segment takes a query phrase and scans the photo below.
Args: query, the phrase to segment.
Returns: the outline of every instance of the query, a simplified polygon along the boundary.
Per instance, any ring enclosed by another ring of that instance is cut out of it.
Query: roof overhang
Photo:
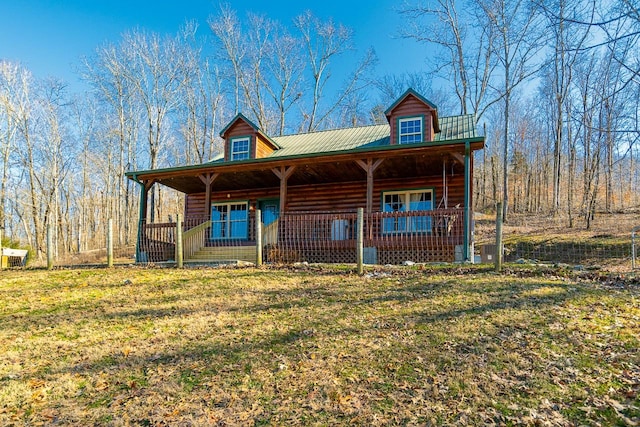
[[[284,166],[303,166],[309,170],[309,180],[311,181],[314,173],[322,172],[327,174],[329,169],[342,176],[342,180],[361,175],[360,167],[345,168],[344,164],[364,159],[375,158],[393,159],[396,166],[401,165],[401,161],[412,162],[414,158],[432,159],[439,162],[442,156],[450,155],[454,158],[465,153],[467,142],[471,152],[482,149],[484,145],[484,136],[474,138],[461,140],[451,140],[412,144],[371,147],[335,152],[261,158],[242,161],[209,163],[169,168],[126,172],[126,176],[137,182],[150,182],[159,183],[187,194],[204,192],[204,185],[200,177],[209,174],[218,174],[222,181],[217,180],[215,185],[231,189],[256,188],[278,185],[277,177],[270,170]]]

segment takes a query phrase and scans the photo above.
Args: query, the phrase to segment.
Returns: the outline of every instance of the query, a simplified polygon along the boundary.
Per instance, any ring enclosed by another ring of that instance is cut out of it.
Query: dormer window
[[[423,130],[422,117],[411,117],[409,118],[403,118],[399,119],[399,143],[401,144],[416,143],[423,142]]]
[[[250,137],[240,137],[238,138],[232,138],[231,141],[230,154],[230,158],[232,161],[245,160],[250,158]]]

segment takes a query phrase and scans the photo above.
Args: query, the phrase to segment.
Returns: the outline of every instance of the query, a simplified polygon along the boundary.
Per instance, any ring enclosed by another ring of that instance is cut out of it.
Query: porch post
[[[370,158],[365,162],[361,160],[356,160],[356,163],[366,172],[367,176],[367,183],[366,206],[367,212],[369,215],[372,211],[373,201],[373,195],[374,173],[376,169],[380,166],[384,159],[378,159],[374,161],[374,160]]]
[[[206,191],[205,192],[205,198],[204,203],[205,213],[206,217],[211,215],[211,188],[213,183],[219,175],[219,173],[209,173],[205,175],[198,175],[199,179],[205,184]]]
[[[470,143],[465,141],[464,168],[464,237],[463,241],[464,249],[464,261],[468,262],[472,262],[472,257],[473,255],[471,251],[472,239],[471,208],[471,156]]]
[[[271,168],[272,172],[280,179],[280,213],[284,212],[286,206],[287,186],[287,181],[288,179],[295,169],[295,166],[281,166],[278,168]]]
[[[255,209],[255,229],[256,251],[256,266],[262,266],[262,257],[263,259],[262,250],[263,246],[262,231],[262,220],[261,222],[262,215],[260,209]]]
[[[155,182],[153,180],[145,181],[138,181],[134,175],[134,179],[140,186],[140,200],[139,213],[138,232],[136,246],[136,263],[142,262],[141,257],[141,242],[143,234],[143,226],[146,220],[148,212],[147,203],[148,196],[148,192]]]

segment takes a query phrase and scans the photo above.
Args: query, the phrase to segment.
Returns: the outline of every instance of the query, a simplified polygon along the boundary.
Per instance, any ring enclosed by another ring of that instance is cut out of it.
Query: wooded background
[[[57,252],[68,253],[104,247],[107,220],[113,218],[116,246],[134,245],[138,218],[139,191],[136,184],[125,178],[125,171],[199,163],[212,159],[221,149],[220,129],[238,112],[244,113],[270,136],[386,122],[383,111],[410,86],[437,105],[441,116],[475,113],[480,127],[486,130],[487,147],[475,157],[474,198],[476,210],[491,211],[502,200],[506,222],[513,211],[565,217],[567,227],[588,227],[595,213],[640,210],[637,161],[640,132],[640,11],[633,0],[596,1],[564,0],[541,1],[513,0],[437,0],[408,3],[398,9],[406,24],[398,35],[428,45],[429,57],[407,59],[424,62],[424,73],[404,74],[377,75],[375,52],[354,44],[352,30],[330,20],[324,22],[307,11],[288,24],[258,15],[238,16],[231,8],[221,7],[210,16],[207,29],[188,22],[173,36],[132,29],[117,41],[97,47],[93,56],[79,59],[78,72],[92,89],[82,94],[71,92],[63,81],[54,78],[35,79],[23,65],[0,60],[0,222],[7,237],[32,247],[40,256],[44,248],[46,225],[53,224]],[[153,220],[165,220],[181,210],[182,196],[154,185],[151,214]]]

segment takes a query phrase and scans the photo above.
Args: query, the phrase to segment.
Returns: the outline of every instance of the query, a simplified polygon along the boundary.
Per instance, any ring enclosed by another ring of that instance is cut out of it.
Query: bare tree
[[[270,78],[270,82],[265,82],[266,89],[274,102],[278,115],[278,128],[276,132],[279,135],[284,135],[286,127],[286,115],[289,111],[303,96],[302,80],[305,64],[300,51],[302,41],[292,35],[280,24],[276,23],[274,27],[274,39],[269,45],[266,60],[266,65]]]
[[[198,39],[197,34],[198,28],[196,24],[191,24],[189,33],[185,33],[183,50],[186,80],[182,86],[180,96],[183,100],[178,110],[178,121],[180,128],[180,132],[186,143],[182,150],[177,150],[175,158],[180,159],[184,158],[184,162],[188,164],[196,162],[201,163],[211,159],[215,151],[221,150],[216,131],[219,125],[221,113],[223,109],[222,78],[218,66],[209,59],[203,56],[203,42]]]
[[[210,17],[208,21],[210,27],[213,33],[221,43],[224,56],[231,66],[234,83],[232,86],[234,95],[234,114],[237,114],[243,106],[241,103],[241,84],[243,77],[243,64],[245,60],[247,47],[242,38],[243,35],[241,25],[236,13],[227,4],[221,7],[219,15]]]
[[[176,111],[182,100],[179,95],[183,86],[188,79],[187,73],[191,71],[186,67],[184,53],[184,31],[173,37],[162,37],[158,34],[135,31],[125,34],[121,43],[121,47],[128,65],[124,70],[124,75],[132,89],[135,100],[141,106],[146,124],[147,145],[149,160],[148,166],[152,169],[157,168],[159,156],[170,134],[170,114]],[[155,201],[156,195],[153,191],[150,195],[150,217],[151,221],[155,220],[156,210]],[[158,192],[158,186],[153,188]]]
[[[369,49],[347,78],[335,97],[323,109],[321,104],[323,100],[327,83],[331,77],[330,66],[335,58],[353,49],[352,42],[352,33],[347,27],[335,23],[331,20],[323,22],[308,11],[294,19],[294,24],[301,35],[306,53],[311,81],[311,98],[302,111],[306,131],[313,131],[319,129],[330,116],[353,94],[359,92],[371,83],[366,79],[367,73],[377,60],[374,51]]]
[[[108,128],[103,135],[109,135],[108,140],[113,143],[118,154],[113,187],[118,190],[119,200],[115,213],[116,229],[123,230],[124,234],[119,238],[130,244],[132,236],[130,220],[135,211],[133,205],[137,199],[133,189],[124,174],[127,170],[138,166],[137,162],[139,126],[141,119],[141,108],[136,102],[134,87],[127,75],[128,60],[121,46],[109,44],[96,49],[95,56],[82,59],[82,77],[95,89],[92,95],[101,105],[102,119],[93,126],[97,129],[102,126]],[[77,130],[89,131],[85,126],[91,114],[96,114],[95,109],[89,108],[84,111],[76,111],[73,115]],[[93,138],[90,132],[81,137],[83,149],[82,163],[84,167],[94,166],[87,161],[91,154],[96,152],[98,145],[89,148],[87,138]],[[88,194],[87,189],[90,170],[83,170],[83,200]],[[82,223],[87,230],[96,226],[94,221],[86,222],[81,219],[78,226]],[[89,214],[90,208],[86,205],[82,215]],[[103,205],[101,212],[108,212],[107,207]],[[104,136],[94,139],[100,141],[104,140]]]
[[[553,165],[553,189],[552,212],[556,214],[560,206],[560,190],[562,165],[561,160],[562,148],[565,138],[565,129],[572,124],[567,117],[571,110],[568,105],[575,65],[581,56],[580,51],[589,38],[589,27],[581,27],[567,19],[567,14],[571,13],[574,17],[578,13],[587,15],[587,19],[592,21],[596,10],[592,8],[582,12],[580,2],[571,0],[556,0],[545,6],[542,10],[549,29],[550,36],[547,43],[553,45],[547,67],[550,74],[550,83],[553,95],[551,101],[555,107],[551,113],[554,120]],[[569,151],[569,162],[568,179],[572,181],[575,163],[575,153],[571,146],[567,144]],[[571,206],[573,198],[572,193],[573,186],[571,181],[568,186],[568,202],[569,226],[572,226]]]
[[[450,81],[459,104],[460,114],[474,113],[480,120],[487,108],[496,102],[495,98],[487,99],[489,87],[496,65],[493,49],[497,33],[492,25],[480,25],[483,21],[475,16],[477,9],[461,7],[456,0],[437,0],[433,2],[420,1],[414,4],[408,4],[400,12],[409,18],[409,26],[401,30],[402,36],[435,46],[440,49],[434,61],[429,61],[433,66],[432,73]]]
[[[331,77],[330,67],[336,58],[353,49],[351,30],[332,21],[323,22],[308,12],[297,17],[293,22],[298,34],[292,34],[280,23],[263,16],[248,14],[245,27],[237,17],[235,12],[227,7],[222,7],[219,16],[210,17],[209,24],[220,45],[224,60],[228,64],[229,74],[232,78],[236,112],[242,110],[257,122],[258,126],[270,134],[280,135],[291,129],[288,125],[290,114],[299,113],[300,131],[311,131],[341,120],[341,114],[348,103],[352,106],[355,94],[360,93],[370,82],[366,75],[376,60],[373,51],[368,51],[343,81],[342,85],[330,99],[324,92]]]
[[[8,225],[6,224],[7,206],[7,186],[9,175],[11,153],[16,142],[16,137],[18,129],[15,112],[14,98],[15,94],[14,91],[19,87],[20,75],[24,70],[16,64],[6,61],[0,61],[0,155],[2,159],[2,175],[0,181],[0,227],[4,228]]]
[[[499,66],[501,82],[493,87],[499,95],[499,99],[504,103],[503,128],[503,185],[502,189],[503,201],[503,220],[507,220],[509,196],[508,166],[509,160],[509,148],[511,136],[509,125],[510,121],[510,105],[515,89],[537,72],[538,68],[532,64],[541,47],[540,36],[537,32],[539,15],[535,6],[525,0],[477,0],[477,4],[482,14],[483,24],[493,28],[492,32],[496,35],[493,46]]]

